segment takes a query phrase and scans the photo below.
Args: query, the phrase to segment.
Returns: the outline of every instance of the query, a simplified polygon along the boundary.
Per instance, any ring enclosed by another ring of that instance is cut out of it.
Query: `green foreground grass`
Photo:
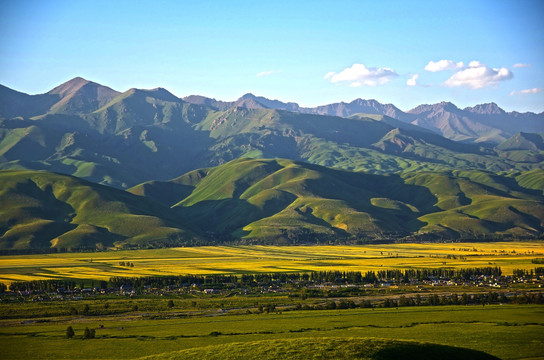
[[[428,360],[440,358],[442,360],[454,360],[462,358],[466,360],[496,360],[497,358],[482,352],[472,350],[433,344],[410,342],[402,342],[384,339],[364,338],[321,338],[317,340],[312,338],[303,338],[299,339],[291,339],[256,341],[212,346],[201,348],[191,349],[145,357],[141,360],[173,360],[190,359],[223,360],[246,359],[275,360],[275,359],[296,360],[314,359],[319,360],[361,359],[390,360],[399,359]]]
[[[219,311],[215,316],[150,319],[150,314],[133,313],[128,315],[101,317],[69,317],[49,318],[47,322],[3,319],[0,323],[0,345],[5,359],[27,359],[31,358],[50,359],[130,359],[178,351],[188,351],[187,354],[204,353],[209,350],[194,350],[202,347],[226,344],[222,351],[235,343],[246,343],[239,348],[247,349],[247,342],[304,339],[313,338],[317,345],[319,338],[364,338],[369,337],[393,340],[405,340],[468,348],[484,352],[503,359],[527,359],[544,358],[544,308],[537,305],[498,305],[494,306],[447,306],[439,307],[305,311],[296,311],[279,314],[261,314],[222,316]],[[96,328],[96,339],[82,340],[84,327]],[[71,339],[65,339],[66,326],[73,326],[76,336]]]

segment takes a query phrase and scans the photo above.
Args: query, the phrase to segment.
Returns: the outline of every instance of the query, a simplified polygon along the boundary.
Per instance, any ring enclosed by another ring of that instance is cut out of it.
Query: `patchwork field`
[[[0,282],[6,283],[39,279],[82,279],[107,280],[113,276],[145,276],[195,274],[228,274],[325,271],[335,270],[344,271],[363,271],[386,269],[435,268],[458,268],[500,266],[504,274],[512,274],[513,269],[522,269],[529,270],[541,265],[534,264],[531,260],[544,257],[544,242],[493,242],[487,243],[396,244],[349,246],[244,246],[199,247],[143,250],[118,251],[91,253],[72,253],[4,256],[0,257]],[[126,262],[133,263],[133,267],[119,265]]]

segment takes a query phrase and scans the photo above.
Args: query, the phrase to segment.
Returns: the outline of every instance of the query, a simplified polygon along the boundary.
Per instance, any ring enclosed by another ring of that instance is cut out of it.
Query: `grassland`
[[[0,282],[8,284],[13,281],[23,281],[39,279],[80,279],[107,280],[113,276],[145,276],[195,274],[228,274],[325,271],[333,270],[346,271],[363,271],[387,269],[448,268],[456,269],[461,268],[495,266],[500,266],[504,274],[511,274],[514,269],[534,269],[536,265],[530,261],[544,255],[544,242],[490,242],[488,243],[452,243],[396,244],[349,246],[231,246],[112,251],[108,252],[82,253],[70,253],[4,256],[0,257]],[[119,266],[119,262],[133,262],[134,267]]]
[[[356,359],[363,360],[389,360],[398,359],[400,355],[404,360],[435,359],[438,355],[441,360],[456,360],[462,358],[466,360],[497,360],[497,358],[482,352],[441,345],[370,338],[321,338],[317,341],[312,338],[266,340],[225,344],[165,353],[142,358],[142,360],[169,360],[194,359],[219,360],[250,359],[273,360],[279,359],[292,360],[307,360],[311,359],[320,360],[352,360]]]
[[[294,311],[281,314],[259,314],[228,316],[182,317],[151,321],[145,314],[135,314],[119,317],[85,317],[79,316],[48,319],[49,322],[0,320],[0,341],[4,358],[17,359],[39,358],[44,359],[77,358],[110,359],[114,358],[127,359],[192,349],[188,354],[207,353],[197,348],[211,345],[230,346],[234,343],[243,343],[267,340],[280,341],[301,339],[306,342],[310,338],[319,343],[319,338],[360,338],[365,337],[426,342],[463,347],[483,351],[503,359],[534,359],[544,357],[544,343],[542,336],[544,313],[542,306],[528,305],[499,305],[495,306],[455,306],[408,308],[302,311]],[[81,336],[85,327],[96,329],[96,339],[82,341]],[[77,335],[72,339],[64,338],[67,325],[72,325]],[[177,358],[172,354],[165,354],[163,358]]]

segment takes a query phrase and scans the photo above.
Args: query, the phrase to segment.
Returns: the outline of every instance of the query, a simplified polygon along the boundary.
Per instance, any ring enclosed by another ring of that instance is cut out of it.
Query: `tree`
[[[83,339],[90,339],[95,338],[95,334],[96,334],[94,329],[89,329],[87,326],[84,331]]]
[[[168,309],[169,308],[173,308],[174,307],[174,303],[173,300],[169,300],[167,304]]]
[[[88,303],[87,305],[86,303],[83,310],[83,314],[88,315],[90,310]]]
[[[75,333],[72,326],[68,326],[66,330],[66,338],[72,338],[75,334]]]

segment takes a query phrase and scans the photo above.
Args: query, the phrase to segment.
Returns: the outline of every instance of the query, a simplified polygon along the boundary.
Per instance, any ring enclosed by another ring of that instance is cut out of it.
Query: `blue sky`
[[[0,0],[0,84],[31,94],[42,93],[78,75],[123,92],[131,87],[144,88],[165,87],[179,97],[197,94],[231,101],[248,92],[267,97],[312,106],[361,98],[394,104],[404,110],[426,103],[450,101],[462,107],[493,101],[506,110],[543,112],[544,105],[544,1],[513,0],[509,1],[162,1],[50,1]]]

